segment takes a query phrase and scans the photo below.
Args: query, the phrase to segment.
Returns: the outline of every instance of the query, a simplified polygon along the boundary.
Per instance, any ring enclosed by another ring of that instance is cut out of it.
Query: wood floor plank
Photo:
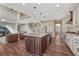
[[[19,41],[12,43],[4,44],[0,44],[0,56],[36,56],[30,53],[31,52],[26,51],[25,42],[25,40],[19,40]],[[43,55],[44,56],[73,56],[73,55],[66,45],[64,43],[62,40],[63,39],[61,39],[57,36],[54,40],[53,38],[51,43],[48,47],[46,51]]]

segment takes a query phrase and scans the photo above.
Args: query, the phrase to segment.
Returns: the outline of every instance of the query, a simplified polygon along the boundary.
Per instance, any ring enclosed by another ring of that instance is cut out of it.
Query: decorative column
[[[20,19],[20,13],[18,11],[17,15],[17,19],[16,26],[16,32],[17,34],[19,29],[18,28],[18,22]]]
[[[18,40],[20,40],[20,36],[19,29],[19,23],[18,23],[20,19],[20,13],[18,11],[17,15],[17,19],[16,26],[16,32],[18,35]]]

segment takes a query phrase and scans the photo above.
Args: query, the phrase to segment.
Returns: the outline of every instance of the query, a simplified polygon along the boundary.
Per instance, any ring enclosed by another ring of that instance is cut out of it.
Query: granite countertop
[[[8,35],[19,34],[17,33],[9,33],[11,34],[6,34]]]
[[[25,35],[37,37],[42,37],[48,34],[49,33],[27,33],[22,35]]]
[[[65,33],[66,35],[71,36],[74,38],[79,38],[79,34],[73,33]]]

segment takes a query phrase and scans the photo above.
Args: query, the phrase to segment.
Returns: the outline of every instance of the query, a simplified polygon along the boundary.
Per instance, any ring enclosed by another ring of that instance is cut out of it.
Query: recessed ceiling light
[[[57,4],[56,7],[60,7],[60,4]]]
[[[34,12],[34,14],[37,14],[37,12]]]
[[[5,20],[6,19],[2,19],[3,23]]]
[[[37,4],[40,5],[40,3]]]
[[[47,13],[46,15],[48,15]]]
[[[22,3],[23,6],[25,6],[25,3]]]

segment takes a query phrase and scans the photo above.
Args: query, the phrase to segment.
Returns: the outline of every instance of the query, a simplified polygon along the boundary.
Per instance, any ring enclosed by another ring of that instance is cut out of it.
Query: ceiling
[[[69,12],[71,10],[76,6],[79,4],[75,3],[39,3],[41,4],[33,3],[3,3],[2,5],[6,6],[7,7],[11,8],[15,10],[17,10],[24,13],[25,14],[29,16],[34,19],[43,20],[57,19],[60,19],[66,16]],[[35,6],[35,10],[34,8]]]

